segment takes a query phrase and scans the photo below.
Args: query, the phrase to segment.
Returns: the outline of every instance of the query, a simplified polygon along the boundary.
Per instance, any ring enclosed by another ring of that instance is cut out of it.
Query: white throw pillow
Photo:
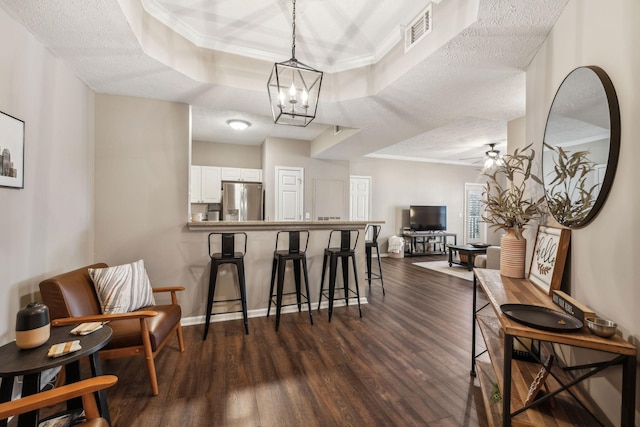
[[[93,269],[89,269],[89,274],[94,283],[98,298],[100,302],[103,314],[116,313],[124,313],[133,311],[146,306],[155,305],[153,294],[149,279],[144,266],[143,259],[133,263],[105,268]]]

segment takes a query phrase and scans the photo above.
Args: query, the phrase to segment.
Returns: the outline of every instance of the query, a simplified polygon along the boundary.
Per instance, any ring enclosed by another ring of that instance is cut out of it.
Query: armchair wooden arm
[[[142,311],[136,311],[127,313],[107,314],[63,318],[55,319],[51,321],[52,326],[65,326],[90,322],[105,322],[118,320],[135,319],[142,319],[155,316],[159,313],[155,312],[157,311],[146,310]]]
[[[15,416],[49,406],[64,402],[77,397],[81,397],[87,420],[95,419],[100,417],[95,398],[93,394],[95,392],[112,386],[118,381],[117,377],[112,375],[105,375],[84,380],[32,395],[21,398],[10,402],[0,403],[0,419],[6,419],[11,416]]]
[[[176,292],[185,290],[185,287],[181,286],[171,286],[169,287],[164,287],[152,288],[153,293],[170,292],[171,292],[171,298],[172,304],[178,304]]]
[[[152,288],[153,293],[160,292],[173,292],[184,291],[186,287],[180,286],[170,286],[166,287],[162,287]]]

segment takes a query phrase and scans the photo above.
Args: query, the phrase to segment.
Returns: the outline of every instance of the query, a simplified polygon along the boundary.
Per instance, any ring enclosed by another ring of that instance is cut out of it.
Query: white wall
[[[578,66],[597,65],[607,72],[615,86],[620,106],[622,133],[618,167],[610,194],[600,213],[593,222],[581,229],[571,230],[571,292],[574,297],[594,310],[601,316],[616,321],[623,335],[638,347],[640,334],[640,312],[637,305],[640,300],[640,287],[637,280],[637,263],[640,258],[640,240],[637,235],[640,193],[636,187],[640,177],[638,165],[640,146],[637,142],[640,131],[640,107],[638,71],[640,67],[640,51],[636,48],[640,36],[640,28],[637,24],[640,14],[640,3],[636,0],[613,0],[605,3],[570,0],[547,40],[532,62],[527,72],[527,138],[541,148],[546,118],[555,92],[566,75]],[[614,422],[618,424],[621,387],[620,370],[615,369],[589,384],[589,390]],[[636,411],[636,425],[640,425],[640,412]],[[640,408],[638,397],[635,409]]]
[[[408,226],[408,217],[406,212],[410,205],[447,205],[447,230],[458,234],[458,243],[462,243],[463,236],[464,204],[464,183],[484,183],[485,179],[481,176],[479,167],[460,166],[441,164],[372,158],[362,158],[351,162],[350,173],[353,175],[372,176],[372,208],[370,219],[385,221],[380,236],[381,252],[386,252],[386,243],[389,237],[398,234],[403,226]]]
[[[15,338],[15,315],[20,308],[37,298],[38,283],[44,278],[93,261],[93,148],[93,94],[66,66],[56,59],[26,31],[0,10],[0,111],[25,121],[25,172],[24,189],[0,188],[0,345]]]

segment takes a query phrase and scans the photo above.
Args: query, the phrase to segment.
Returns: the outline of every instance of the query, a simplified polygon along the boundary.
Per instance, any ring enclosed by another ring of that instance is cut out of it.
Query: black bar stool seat
[[[371,235],[371,239],[365,240],[365,247],[367,271],[366,273],[369,286],[371,288],[371,280],[380,280],[383,293],[385,295],[383,280],[379,246],[377,240],[381,230],[381,226],[370,224],[365,230],[365,236]],[[377,273],[372,273],[372,252],[374,248],[376,250],[378,269]]]
[[[320,308],[323,295],[328,299],[329,308],[328,317],[330,322],[332,317],[335,292],[337,290],[344,292],[345,303],[348,307],[349,297],[350,293],[356,295],[359,312],[359,316],[362,317],[359,290],[359,283],[356,264],[357,264],[356,254],[355,250],[359,236],[359,230],[331,230],[329,237],[329,241],[327,247],[324,251],[320,293],[318,303],[318,311]],[[355,291],[349,288],[349,283],[348,264],[350,258],[352,262],[355,284]],[[343,288],[336,288],[336,280],[338,260],[341,260],[341,266],[343,281]],[[340,246],[336,247],[332,247],[332,238],[335,238],[333,233],[339,233],[340,237]],[[324,290],[324,282],[327,266],[329,269],[329,279],[328,292]]]
[[[206,340],[210,324],[211,315],[221,313],[212,313],[214,303],[221,303],[241,301],[242,310],[230,311],[224,313],[243,312],[245,334],[249,334],[248,325],[248,321],[246,289],[244,266],[244,257],[246,253],[247,241],[247,236],[245,232],[229,233],[214,232],[209,234],[208,241],[208,245],[211,262],[211,269],[209,283],[206,318],[203,340]],[[225,264],[233,264],[236,266],[239,292],[239,298],[215,299],[215,292],[218,270],[219,266]],[[244,247],[242,251],[236,251],[236,239],[244,243]],[[212,245],[219,244],[219,252],[212,252]]]
[[[303,299],[307,303],[310,321],[313,326],[312,312],[311,308],[306,254],[309,240],[309,230],[292,230],[290,231],[278,231],[276,238],[276,245],[274,250],[267,317],[269,316],[272,302],[276,305],[276,332],[279,328],[280,316],[282,307],[294,305],[298,305],[298,312],[301,312],[302,303]],[[284,292],[284,282],[285,270],[287,261],[291,261],[293,265],[294,269],[295,291],[289,292]],[[281,245],[281,235],[288,235],[288,248],[284,249],[279,249],[279,242]],[[283,298],[290,295],[296,295],[296,303],[283,303]],[[305,290],[305,294],[302,294],[301,287],[301,272],[304,276]],[[274,287],[276,279],[277,274],[277,285],[276,292],[274,295]],[[301,250],[301,239],[304,239],[304,248]],[[275,295],[276,300],[272,301]]]

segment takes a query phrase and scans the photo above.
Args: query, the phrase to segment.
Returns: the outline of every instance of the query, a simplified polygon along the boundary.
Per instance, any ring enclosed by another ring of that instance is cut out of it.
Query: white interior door
[[[370,219],[371,195],[371,176],[350,176],[350,220],[355,221],[366,221]]]
[[[482,220],[482,195],[484,188],[484,184],[465,183],[464,236],[464,243],[473,243],[486,242],[487,236],[487,226]]]
[[[303,200],[304,168],[284,167],[277,166],[275,169],[276,181],[276,220],[281,221],[299,221],[303,219],[302,215],[303,209]]]

